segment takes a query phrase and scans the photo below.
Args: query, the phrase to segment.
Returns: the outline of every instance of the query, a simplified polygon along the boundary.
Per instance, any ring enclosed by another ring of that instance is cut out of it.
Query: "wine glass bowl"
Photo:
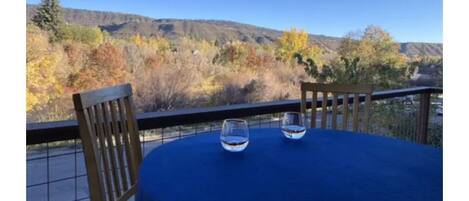
[[[304,124],[304,116],[302,113],[296,112],[285,112],[282,119],[282,124],[281,128],[282,132],[286,138],[295,140],[300,139],[304,136],[306,132],[306,128]]]
[[[223,148],[228,151],[233,152],[238,152],[242,151],[248,146],[249,142],[249,132],[247,124],[248,123],[244,120],[240,119],[226,119],[223,123],[222,130],[220,136],[220,140]]]

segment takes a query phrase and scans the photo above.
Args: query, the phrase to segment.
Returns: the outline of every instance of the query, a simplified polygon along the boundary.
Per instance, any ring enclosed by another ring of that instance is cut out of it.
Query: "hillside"
[[[163,36],[172,39],[184,36],[203,39],[213,41],[217,40],[223,42],[237,40],[262,44],[272,42],[281,35],[282,31],[229,21],[215,20],[196,20],[174,19],[155,19],[138,15],[109,12],[65,8],[63,13],[65,21],[69,23],[91,26],[98,26],[112,35],[116,37],[125,37],[138,33],[144,36]],[[443,45],[434,43],[401,43],[401,52],[409,56],[419,55],[432,56],[442,56]],[[330,51],[336,51],[340,43],[341,38],[310,34],[310,38],[312,42]],[[27,20],[31,19],[35,14],[36,5],[27,5]]]

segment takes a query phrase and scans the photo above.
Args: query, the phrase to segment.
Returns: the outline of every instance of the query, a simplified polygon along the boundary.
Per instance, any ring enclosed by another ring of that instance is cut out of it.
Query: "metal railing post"
[[[427,143],[428,125],[429,119],[430,99],[430,93],[423,93],[418,96],[420,96],[419,113],[417,117],[417,139],[419,143],[425,144]]]

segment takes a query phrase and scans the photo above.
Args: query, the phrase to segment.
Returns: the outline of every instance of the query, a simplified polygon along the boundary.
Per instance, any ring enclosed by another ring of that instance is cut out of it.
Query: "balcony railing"
[[[88,200],[88,190],[86,178],[86,173],[77,122],[71,119],[70,121],[64,121],[27,124],[27,194],[28,200]],[[250,127],[280,127],[280,114],[287,111],[300,111],[300,100],[287,100],[282,101],[247,104],[242,104],[204,108],[187,109],[167,112],[154,112],[137,114],[138,124],[141,131],[142,151],[147,154],[151,149],[169,141],[197,134],[202,132],[220,129],[222,119],[230,118],[247,118]],[[443,92],[441,88],[425,87],[403,89],[375,92],[372,96],[373,103],[370,121],[370,134],[384,135],[436,146],[441,146],[442,136],[442,117],[437,114],[437,102],[442,101],[437,95]],[[317,100],[318,107],[322,106],[322,100]],[[332,100],[328,100],[327,106],[332,106]],[[366,97],[360,97],[360,102],[364,102]],[[307,108],[311,108],[311,102],[307,102]],[[342,101],[340,97],[337,104],[342,105]]]

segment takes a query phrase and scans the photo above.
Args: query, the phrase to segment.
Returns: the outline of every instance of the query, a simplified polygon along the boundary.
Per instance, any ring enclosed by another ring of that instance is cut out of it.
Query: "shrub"
[[[147,111],[164,111],[184,107],[189,103],[187,95],[187,91],[191,84],[191,75],[184,72],[186,70],[180,67],[168,68],[148,69],[142,79],[135,81],[135,88],[136,104],[141,111],[149,112]]]
[[[228,64],[243,65],[247,57],[249,52],[248,47],[245,43],[237,41],[234,42],[231,42],[224,45],[220,50],[220,51],[214,59],[214,63]]]
[[[259,80],[252,79],[246,83],[238,83],[229,81],[224,84],[221,89],[214,94],[211,98],[212,104],[221,105],[227,105],[245,103],[249,103],[256,102],[260,101],[262,97],[262,93],[266,86]]]

